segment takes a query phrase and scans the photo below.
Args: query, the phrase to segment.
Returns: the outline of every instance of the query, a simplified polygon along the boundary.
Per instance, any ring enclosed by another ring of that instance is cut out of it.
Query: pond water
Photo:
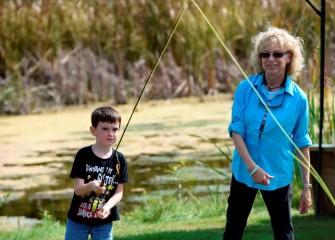
[[[205,194],[214,193],[218,192],[222,193],[228,190],[229,182],[229,177],[224,176],[214,171],[212,167],[230,176],[229,163],[215,148],[213,151],[205,151],[200,153],[183,155],[177,153],[173,153],[158,155],[142,155],[130,158],[127,158],[129,166],[129,182],[125,185],[123,201],[120,205],[120,211],[122,215],[136,206],[141,205],[146,199],[156,196],[168,196],[183,197],[186,191],[190,191],[196,196],[200,197]],[[66,218],[66,214],[69,207],[73,191],[73,180],[69,177],[69,173],[72,166],[72,162],[63,162],[63,171],[58,171],[62,174],[53,177],[57,180],[57,184],[30,189],[22,192],[21,197],[4,204],[0,209],[0,215],[9,216],[24,216],[34,218],[40,218],[41,211],[46,210],[58,220],[64,222]],[[51,190],[52,194],[48,194]]]
[[[134,116],[120,149],[125,155],[128,161],[129,181],[125,186],[123,199],[120,205],[121,215],[142,204],[146,199],[156,196],[173,196],[177,198],[183,197],[188,190],[198,197],[206,196],[210,193],[223,193],[228,190],[230,177],[230,164],[220,153],[216,147],[205,140],[194,136],[200,136],[212,140],[226,151],[232,146],[232,142],[228,135],[227,128],[230,118],[230,112],[232,97],[229,93],[212,97],[208,96],[201,102],[198,98],[176,99],[169,101],[155,101],[143,102]],[[69,176],[75,154],[79,148],[91,144],[94,140],[89,131],[90,121],[89,117],[94,106],[64,109],[58,112],[27,116],[6,117],[0,118],[0,144],[3,148],[0,152],[0,194],[11,192],[9,201],[0,208],[0,216],[23,216],[35,218],[40,218],[39,212],[46,210],[58,220],[64,221],[68,210],[73,193],[73,181]],[[125,121],[129,118],[133,106],[130,104],[125,106],[119,106],[118,110],[123,114]],[[227,177],[214,171],[211,166],[227,175]]]

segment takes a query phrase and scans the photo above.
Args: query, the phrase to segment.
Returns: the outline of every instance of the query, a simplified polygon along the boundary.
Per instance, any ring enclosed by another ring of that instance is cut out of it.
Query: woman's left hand
[[[312,203],[311,194],[311,189],[309,188],[304,188],[302,193],[300,197],[300,201],[298,209],[299,209],[300,213],[300,214],[304,214],[308,213],[309,207],[310,207]]]

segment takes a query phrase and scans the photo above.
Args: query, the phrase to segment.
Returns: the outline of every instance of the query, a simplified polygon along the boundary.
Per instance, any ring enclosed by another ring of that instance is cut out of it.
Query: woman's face
[[[291,59],[291,55],[289,52],[285,52],[277,41],[273,41],[265,47],[261,52],[260,54],[262,63],[262,67],[264,70],[266,75],[270,77],[270,76],[275,77],[282,77],[285,75],[286,65],[290,63]]]

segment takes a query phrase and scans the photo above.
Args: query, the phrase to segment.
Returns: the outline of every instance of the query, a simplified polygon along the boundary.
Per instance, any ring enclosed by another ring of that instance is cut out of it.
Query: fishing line
[[[184,6],[181,13],[178,18],[178,19],[165,44],[164,47],[156,61],[156,62],[146,81],[138,98],[134,106],[130,116],[124,130],[116,147],[115,151],[117,151],[118,148],[120,144],[127,129],[135,111],[141,99],[148,84],[151,80],[156,69],[169,44],[181,20],[181,19],[185,12],[185,6]]]
[[[223,48],[224,48],[243,75],[248,82],[251,87],[256,94],[260,101],[264,106],[268,112],[272,117],[277,125],[283,133],[285,136],[291,143],[295,149],[303,159],[305,161],[302,161],[296,157],[293,153],[289,151],[290,154],[302,165],[306,168],[310,168],[311,169],[311,173],[323,188],[324,190],[328,190],[327,194],[335,206],[335,200],[333,196],[331,194],[328,188],[312,165],[308,166],[305,162],[307,162],[307,158],[303,155],[301,151],[286,132],[282,126],[272,112],[260,95],[257,90],[253,85],[248,77],[233,55],[225,44],[207,17],[203,12],[195,0],[190,0],[195,6],[198,10],[209,26],[212,31],[219,41]]]
[[[295,30],[294,35],[296,35],[300,26],[300,24],[305,13],[307,6],[305,3],[304,6],[303,10],[301,14],[301,17],[299,18],[297,26]]]
[[[158,65],[162,58],[166,50],[169,45],[174,34],[179,25],[188,5],[184,4],[184,5],[180,14],[171,32],[170,33],[168,38],[159,56],[156,61],[154,66],[149,75],[145,83],[135,104],[121,136],[119,141],[114,151],[109,164],[108,165],[104,170],[104,176],[99,186],[103,186],[105,182],[107,175],[106,173],[107,169],[111,168],[112,166],[114,157],[116,156],[118,162],[119,168],[120,166],[119,160],[117,155],[117,151],[119,147],[128,128],[130,122],[136,110],[139,103],[143,96],[145,90],[147,86],[151,80],[158,66]],[[103,200],[105,198],[107,190],[105,193],[101,196],[103,197],[97,196],[94,201],[98,201],[97,197],[98,198],[100,199],[99,201]],[[92,211],[93,211],[97,210],[92,207]],[[98,207],[96,203],[94,207]]]

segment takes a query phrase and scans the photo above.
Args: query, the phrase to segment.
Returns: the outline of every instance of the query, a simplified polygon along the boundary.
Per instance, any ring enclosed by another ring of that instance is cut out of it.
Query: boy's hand
[[[108,217],[110,213],[109,209],[108,209],[104,207],[103,207],[97,211],[97,214],[98,218],[103,219],[107,218]]]
[[[97,194],[99,195],[105,192],[105,186],[100,187],[102,186],[100,186],[100,181],[96,180],[90,182],[92,190],[93,191]]]

